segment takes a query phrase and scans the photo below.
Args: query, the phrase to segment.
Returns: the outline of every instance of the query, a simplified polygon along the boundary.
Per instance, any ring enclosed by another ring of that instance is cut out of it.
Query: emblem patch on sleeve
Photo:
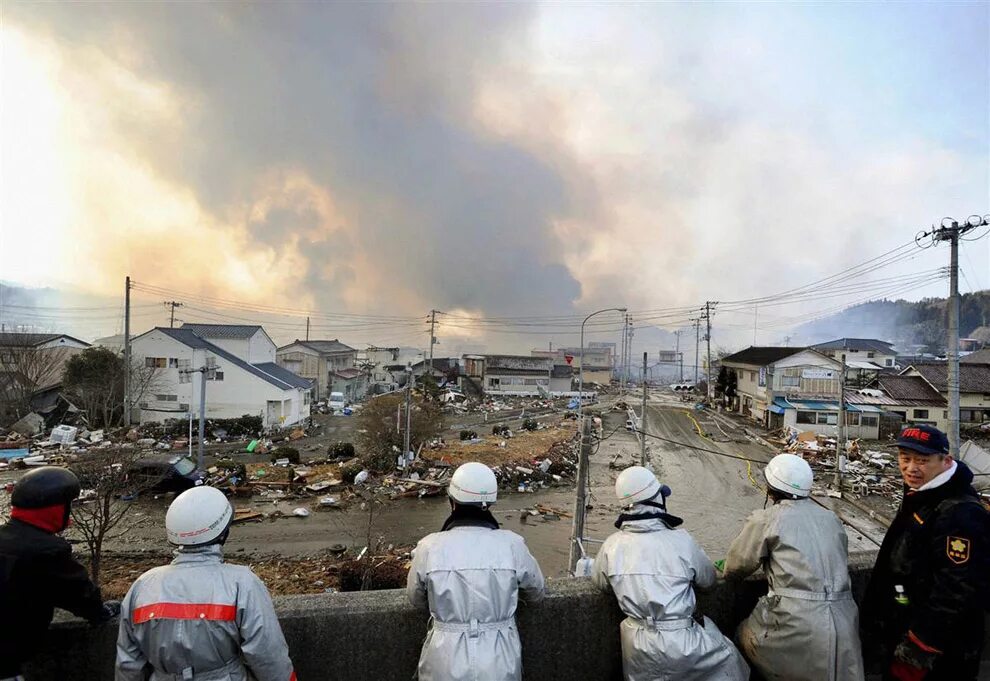
[[[952,536],[947,537],[946,552],[948,558],[955,564],[964,564],[969,560],[970,554],[970,547],[971,543],[969,539]]]

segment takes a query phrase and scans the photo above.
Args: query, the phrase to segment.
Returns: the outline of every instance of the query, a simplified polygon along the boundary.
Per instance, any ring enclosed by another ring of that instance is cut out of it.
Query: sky
[[[382,344],[425,343],[422,322],[432,308],[445,311],[438,336],[468,345],[543,346],[553,329],[497,325],[506,318],[568,318],[609,306],[645,311],[770,295],[833,274],[903,244],[944,216],[990,214],[990,3],[323,3],[7,3],[0,4],[0,280],[117,302],[126,275],[147,287],[135,293],[149,324],[164,322],[161,300],[185,300],[189,322],[211,318],[209,301],[237,301],[217,322],[279,313],[323,315],[319,332]],[[963,244],[964,289],[990,288],[990,239]],[[784,322],[845,301],[842,297],[763,312],[765,343],[784,332]],[[872,276],[879,279],[945,266],[948,248],[921,250]],[[945,294],[945,281],[874,290],[914,298]],[[742,337],[761,315],[725,312],[719,328]],[[47,297],[47,321],[57,320],[59,299]],[[589,333],[608,341],[614,318]],[[108,311],[99,331],[120,330]],[[677,314],[654,325],[683,326]]]

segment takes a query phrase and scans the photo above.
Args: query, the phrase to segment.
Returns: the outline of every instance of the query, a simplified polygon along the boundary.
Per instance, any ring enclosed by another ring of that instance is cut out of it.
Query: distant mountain
[[[802,325],[796,329],[792,337],[792,342],[811,344],[844,337],[881,339],[894,343],[899,350],[906,351],[913,345],[924,345],[927,352],[940,353],[945,351],[947,319],[947,300],[943,298],[927,298],[916,302],[901,300],[880,300],[856,305],[834,315]],[[960,338],[967,338],[990,323],[990,289],[961,295],[960,304]]]

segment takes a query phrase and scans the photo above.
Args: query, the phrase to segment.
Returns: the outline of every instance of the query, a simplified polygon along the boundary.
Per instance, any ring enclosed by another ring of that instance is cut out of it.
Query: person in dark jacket
[[[939,429],[923,425],[905,427],[898,439],[898,463],[904,483],[904,496],[898,512],[883,541],[862,608],[864,651],[876,652],[883,667],[884,679],[900,681],[964,681],[977,679],[984,636],[984,612],[990,590],[990,517],[971,485],[974,476],[967,466],[948,455],[948,439]]]
[[[30,471],[17,482],[11,495],[11,519],[0,528],[0,664],[0,680],[20,678],[22,664],[35,653],[51,622],[56,607],[67,610],[94,623],[106,621],[119,613],[119,604],[102,601],[100,591],[92,582],[83,566],[73,559],[68,541],[56,535],[68,527],[71,503],[80,493],[80,482],[70,470],[47,466]]]

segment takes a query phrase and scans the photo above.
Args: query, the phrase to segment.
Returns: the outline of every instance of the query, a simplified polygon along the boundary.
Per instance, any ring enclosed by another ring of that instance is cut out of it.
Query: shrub
[[[328,457],[334,459],[349,459],[355,457],[355,449],[353,443],[339,441],[330,445],[328,451]]]
[[[459,435],[461,441],[465,441],[475,439],[478,437],[476,431],[470,430],[461,430]]]
[[[537,430],[538,426],[538,422],[534,419],[525,419],[522,424],[522,430],[533,431]]]
[[[297,449],[290,447],[278,447],[271,452],[271,460],[273,463],[279,459],[287,458],[292,465],[298,465],[300,462],[300,454]]]

